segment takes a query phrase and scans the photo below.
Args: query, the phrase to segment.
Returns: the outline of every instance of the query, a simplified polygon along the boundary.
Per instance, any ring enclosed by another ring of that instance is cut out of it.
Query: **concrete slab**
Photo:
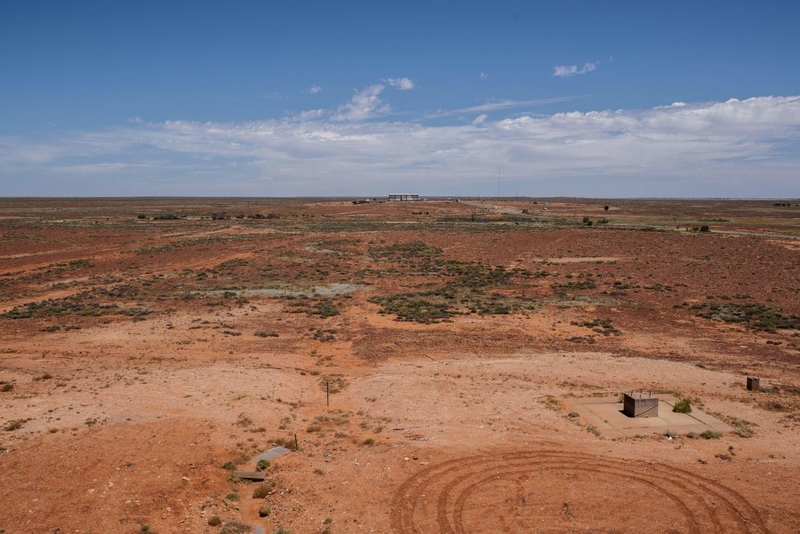
[[[618,397],[597,397],[573,399],[565,399],[564,404],[568,412],[577,412],[585,423],[594,426],[604,435],[610,437],[628,437],[658,433],[662,434],[668,431],[678,434],[687,434],[691,432],[699,434],[707,430],[726,432],[734,430],[731,426],[713,417],[694,407],[691,414],[675,413],[672,409],[677,399],[671,395],[659,394],[658,417],[637,418],[629,417],[623,413],[623,404]]]

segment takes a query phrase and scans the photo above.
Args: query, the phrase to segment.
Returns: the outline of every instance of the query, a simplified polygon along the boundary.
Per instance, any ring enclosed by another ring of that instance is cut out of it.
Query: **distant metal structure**
[[[388,199],[390,202],[395,201],[416,201],[421,200],[418,194],[405,193],[401,194],[389,194]]]

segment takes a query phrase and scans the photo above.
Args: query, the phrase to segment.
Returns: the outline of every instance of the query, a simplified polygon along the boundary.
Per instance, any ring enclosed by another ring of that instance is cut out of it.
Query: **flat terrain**
[[[281,527],[291,533],[642,532],[798,533],[800,492],[800,201],[713,201],[526,199],[474,199],[355,203],[344,199],[0,199],[0,533],[273,532]],[[603,431],[620,424],[579,403],[643,389],[663,395],[661,423],[623,434]],[[727,431],[687,432],[663,426],[683,422],[668,409],[681,398]],[[278,445],[293,449],[270,460],[264,483],[239,480],[233,470],[256,471],[255,457]],[[761,392],[747,391],[746,376],[760,377]]]

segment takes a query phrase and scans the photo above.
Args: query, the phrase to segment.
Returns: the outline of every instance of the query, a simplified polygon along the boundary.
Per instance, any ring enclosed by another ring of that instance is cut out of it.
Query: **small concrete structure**
[[[258,481],[264,481],[267,474],[263,471],[234,471],[234,476],[243,480]]]
[[[563,400],[565,409],[568,413],[573,411],[579,414],[585,424],[592,427],[605,436],[613,438],[643,436],[651,434],[663,434],[668,431],[673,435],[680,434],[685,435],[691,433],[700,434],[708,430],[719,432],[732,432],[735,428],[705,413],[700,408],[694,408],[690,414],[673,412],[673,408],[678,399],[668,394],[658,394],[659,415],[655,417],[628,417],[623,411],[623,403],[618,395],[609,397],[568,398]]]
[[[658,417],[658,407],[659,401],[657,397],[652,397],[652,395],[641,392],[637,393],[632,392],[629,394],[624,394],[623,403],[623,413],[629,417],[637,418],[642,417]]]
[[[747,390],[752,391],[759,391],[760,387],[760,379],[757,377],[747,377]]]

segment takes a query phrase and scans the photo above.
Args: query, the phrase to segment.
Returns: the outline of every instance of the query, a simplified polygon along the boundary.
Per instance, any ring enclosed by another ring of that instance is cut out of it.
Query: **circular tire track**
[[[651,531],[742,533],[769,533],[757,510],[740,494],[723,485],[685,470],[659,464],[621,461],[585,454],[553,450],[541,450],[458,458],[425,468],[404,482],[396,494],[390,513],[392,529],[399,534],[438,532],[445,534],[465,534],[491,527],[494,531],[513,532],[534,530],[559,531],[588,528],[612,531],[628,530],[631,525]],[[567,498],[577,496],[576,511],[574,516]],[[628,527],[615,522],[614,517],[634,522]]]

